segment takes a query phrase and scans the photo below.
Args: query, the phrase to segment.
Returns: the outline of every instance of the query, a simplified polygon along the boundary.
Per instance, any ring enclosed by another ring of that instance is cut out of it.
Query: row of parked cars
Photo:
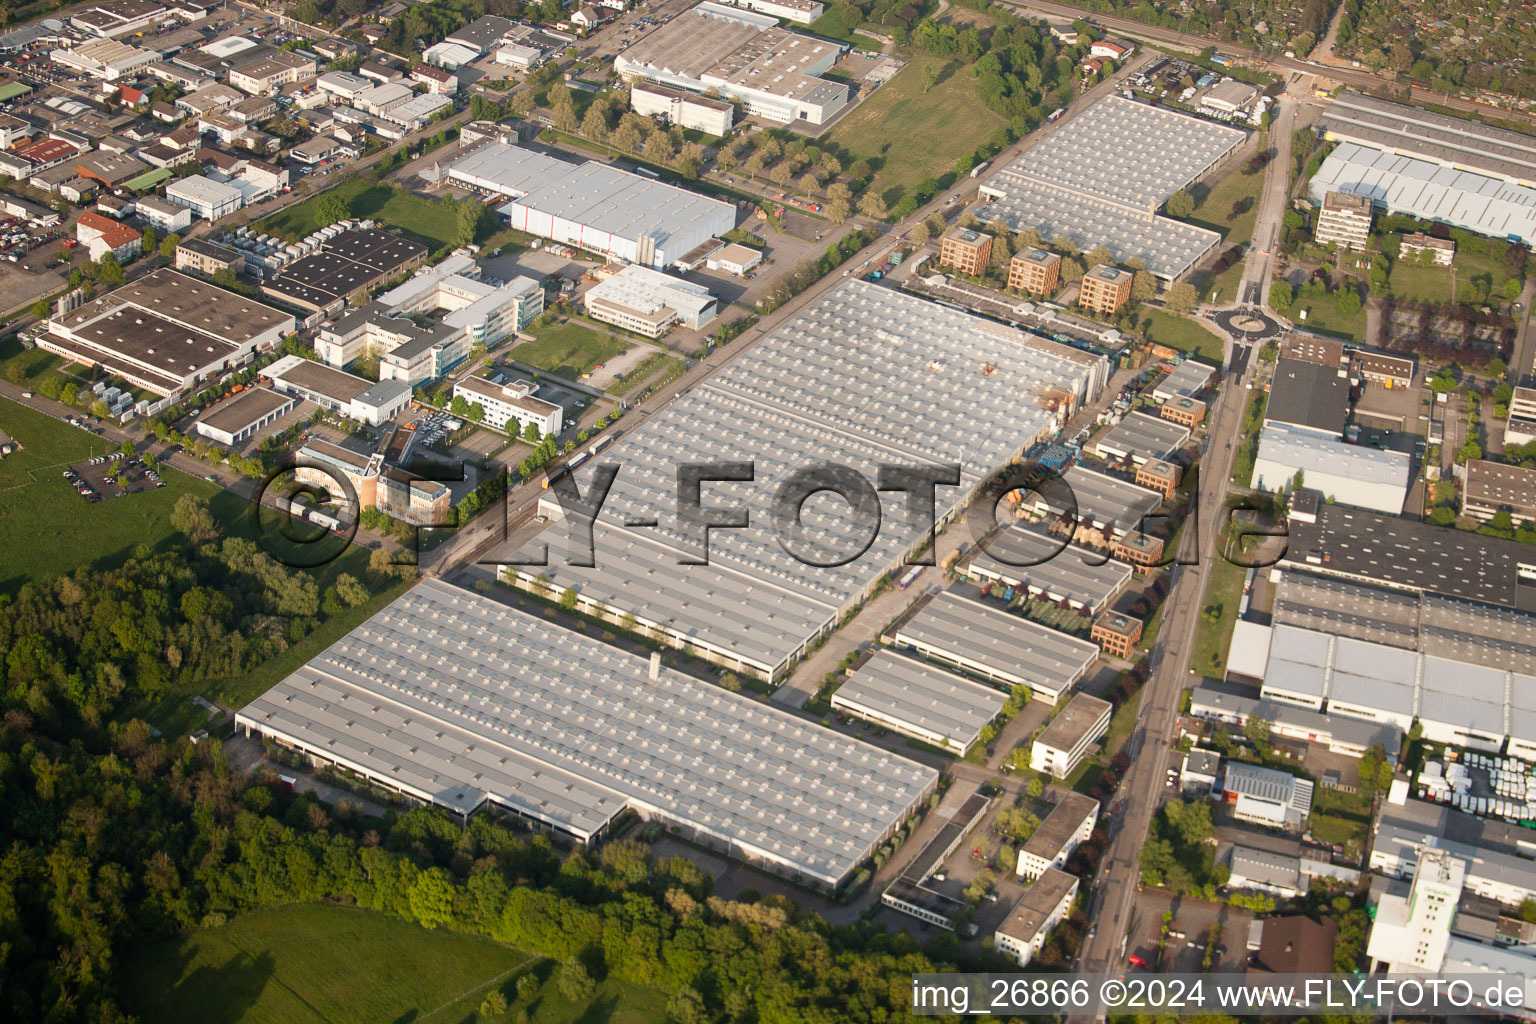
[[[77,491],[86,500],[93,503],[101,500],[100,496],[83,480],[73,470],[65,469],[62,475]]]

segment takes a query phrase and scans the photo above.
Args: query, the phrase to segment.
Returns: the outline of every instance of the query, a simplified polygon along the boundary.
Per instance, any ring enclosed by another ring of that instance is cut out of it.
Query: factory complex
[[[605,455],[622,466],[595,524],[595,566],[551,563],[540,581],[534,571],[506,570],[521,585],[573,590],[580,610],[615,621],[631,614],[638,627],[722,664],[776,682],[816,638],[830,628],[926,537],[926,525],[911,522],[900,494],[873,490],[882,465],[960,467],[957,481],[936,487],[937,517],[946,522],[988,474],[1059,427],[1071,410],[1101,388],[1104,359],[861,280],[837,288],[627,435]],[[676,495],[681,467],[744,462],[731,481],[710,484],[707,504],[749,509],[750,526],[715,530],[705,533],[679,521],[673,500],[658,504],[657,495]],[[858,511],[841,497],[815,493],[797,510],[775,507],[775,493],[791,472],[824,463],[838,463],[863,473],[869,489],[858,494]],[[550,496],[540,510],[559,517],[560,503]],[[576,474],[584,494],[593,470],[589,465]]]
[[[1045,238],[1069,237],[1081,251],[1103,244],[1119,264],[1138,257],[1154,275],[1167,282],[1176,282],[1220,242],[1220,234],[1160,215],[1157,210],[1169,196],[1203,175],[1246,140],[1247,132],[1112,95],[1101,100],[1054,131],[983,184],[979,192],[991,206],[977,213],[982,220],[1004,221],[1012,232],[1033,227]]]

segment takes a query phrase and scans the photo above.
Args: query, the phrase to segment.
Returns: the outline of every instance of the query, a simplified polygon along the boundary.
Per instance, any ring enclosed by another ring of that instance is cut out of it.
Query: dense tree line
[[[902,1020],[909,975],[934,967],[913,939],[864,925],[838,929],[778,898],[725,901],[711,895],[709,878],[684,859],[653,859],[643,844],[620,841],[562,858],[546,839],[515,833],[482,816],[461,827],[441,811],[418,809],[376,821],[231,774],[218,742],[165,741],[125,712],[147,698],[246,673],[310,632],[322,616],[369,599],[365,582],[341,575],[323,592],[314,577],[286,569],[242,538],[221,537],[205,506],[189,499],[175,509],[178,544],[158,552],[141,546],[121,567],[26,584],[13,596],[0,599],[0,802],[0,1016],[12,1020],[120,1022],[129,1018],[117,995],[127,954],[150,941],[220,924],[247,909],[295,901],[327,900],[370,908],[433,927],[467,931],[668,993],[674,1021],[850,1022]]]

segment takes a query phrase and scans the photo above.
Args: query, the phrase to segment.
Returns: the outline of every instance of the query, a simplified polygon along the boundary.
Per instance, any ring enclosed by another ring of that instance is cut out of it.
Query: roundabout
[[[1286,327],[1276,318],[1260,309],[1252,308],[1240,308],[1209,313],[1209,318],[1233,339],[1251,343],[1281,337],[1286,331]]]

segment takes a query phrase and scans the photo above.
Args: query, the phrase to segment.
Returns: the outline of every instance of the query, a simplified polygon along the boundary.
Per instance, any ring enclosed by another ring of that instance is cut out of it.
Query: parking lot
[[[73,464],[61,473],[86,501],[94,502],[152,490],[165,485],[155,470],[145,467],[138,457],[124,457],[120,452],[105,456],[96,456],[84,462]]]

